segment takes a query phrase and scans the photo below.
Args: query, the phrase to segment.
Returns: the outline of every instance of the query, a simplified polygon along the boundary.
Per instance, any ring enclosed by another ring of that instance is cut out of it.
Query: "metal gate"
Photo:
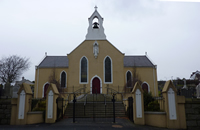
[[[63,114],[64,116],[63,111],[63,107],[64,107],[63,103],[64,99],[62,98],[58,98],[56,99],[57,107],[57,117],[56,121],[60,121],[58,120],[63,119]]]
[[[105,121],[105,119],[106,117],[108,122],[108,117],[110,121],[115,122],[115,95],[112,96],[112,97],[113,98],[108,101],[106,101],[106,98],[100,101],[99,98],[99,96],[103,96],[99,94],[90,94],[91,97],[89,98],[85,97],[85,101],[83,102],[81,102],[76,99],[76,95],[74,93],[73,100],[73,122],[74,122],[81,119],[79,118],[85,118],[84,120],[90,121],[88,120],[99,121]]]
[[[128,104],[127,115],[129,119],[130,120],[134,122],[133,119],[133,99],[134,98],[130,97],[128,99]]]

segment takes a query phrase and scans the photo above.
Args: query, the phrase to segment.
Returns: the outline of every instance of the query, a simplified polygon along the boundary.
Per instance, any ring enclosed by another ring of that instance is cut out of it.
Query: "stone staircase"
[[[101,118],[105,118],[103,117],[109,118],[113,117],[113,102],[111,102],[112,98],[112,96],[100,94],[87,94],[87,95],[83,97],[83,95],[81,99],[78,99],[76,103],[75,104],[75,117],[90,117]],[[115,102],[115,117],[125,117],[125,108],[122,102],[117,102],[119,101]],[[68,117],[73,117],[73,102],[69,102],[65,112],[65,116]],[[87,103],[86,101],[87,99]],[[105,102],[106,100],[106,104]]]

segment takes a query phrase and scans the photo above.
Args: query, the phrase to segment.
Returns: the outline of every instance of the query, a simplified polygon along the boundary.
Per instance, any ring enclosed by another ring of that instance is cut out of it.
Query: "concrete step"
[[[94,117],[92,116],[99,117],[113,117],[113,103],[111,102],[106,104],[106,108],[104,103],[89,103],[85,104],[85,108],[84,109],[84,104],[82,103],[75,103],[75,117]],[[118,117],[123,117],[127,116],[125,114],[125,108],[123,104],[121,103],[115,103],[115,116]],[[69,103],[65,112],[65,116],[68,117],[73,117],[73,103]]]
[[[95,102],[97,101],[98,102],[106,102],[104,101],[109,102],[111,102],[113,97],[111,96],[113,95],[101,94],[83,94],[81,95],[76,98],[77,102],[87,102],[85,101],[90,102],[96,101]]]

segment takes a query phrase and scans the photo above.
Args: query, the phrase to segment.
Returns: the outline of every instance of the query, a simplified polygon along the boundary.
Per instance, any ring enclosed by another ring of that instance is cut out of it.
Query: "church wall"
[[[48,82],[49,82],[49,77],[53,75],[53,71],[55,71],[56,78],[55,76],[55,78],[60,81],[60,75],[62,71],[65,71],[67,75],[66,85],[68,86],[68,68],[39,68],[39,76],[38,73],[38,69],[36,69],[35,76],[35,81],[34,94],[34,98],[42,98],[43,88],[44,84]]]
[[[97,41],[99,45],[99,53],[97,58],[94,57],[93,50],[93,43],[96,41],[92,40],[86,40],[81,44],[73,51],[69,54],[68,53],[69,65],[69,74],[70,72],[69,79],[69,86],[83,86],[83,84],[81,84],[79,80],[80,76],[80,59],[84,56],[86,56],[88,60],[89,64],[88,69],[89,67],[88,76],[88,82],[84,85],[86,85],[88,92],[90,89],[90,83],[92,78],[96,75],[101,78],[102,84],[102,92],[105,93],[107,92],[105,88],[107,86],[104,82],[104,59],[107,55],[108,56],[112,59],[112,69],[113,73],[112,77],[113,81],[110,85],[115,86],[123,86],[124,84],[123,65],[123,59],[124,55],[119,51],[111,44],[107,41],[105,40]]]
[[[131,72],[133,76],[133,74],[136,69],[136,74],[137,74],[139,79],[143,82],[147,82],[150,87],[150,92],[151,92],[153,96],[158,96],[158,92],[157,79],[157,70],[155,68],[149,67],[125,67],[124,70],[124,81],[126,84],[126,73],[129,69]]]

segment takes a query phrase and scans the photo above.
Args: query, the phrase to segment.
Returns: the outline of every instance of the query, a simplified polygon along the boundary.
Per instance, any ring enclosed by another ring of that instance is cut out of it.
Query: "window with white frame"
[[[46,99],[46,92],[50,84],[47,82],[43,85],[43,90],[42,97],[45,97]]]
[[[143,82],[142,84],[142,88],[144,92],[147,91],[145,92],[150,92],[150,90],[149,86],[147,82]]]
[[[132,75],[130,71],[127,71],[126,76],[126,86],[128,87],[132,87]]]
[[[81,62],[80,65],[80,82],[83,83],[87,83],[88,79],[87,75],[88,77],[88,62],[86,58],[87,57],[83,57],[80,62]]]
[[[104,61],[104,82],[107,83],[111,83],[112,81],[112,62],[111,58],[107,56]]]
[[[61,81],[61,86],[62,88],[66,87],[66,72],[63,71],[61,74],[61,79],[60,77]]]

